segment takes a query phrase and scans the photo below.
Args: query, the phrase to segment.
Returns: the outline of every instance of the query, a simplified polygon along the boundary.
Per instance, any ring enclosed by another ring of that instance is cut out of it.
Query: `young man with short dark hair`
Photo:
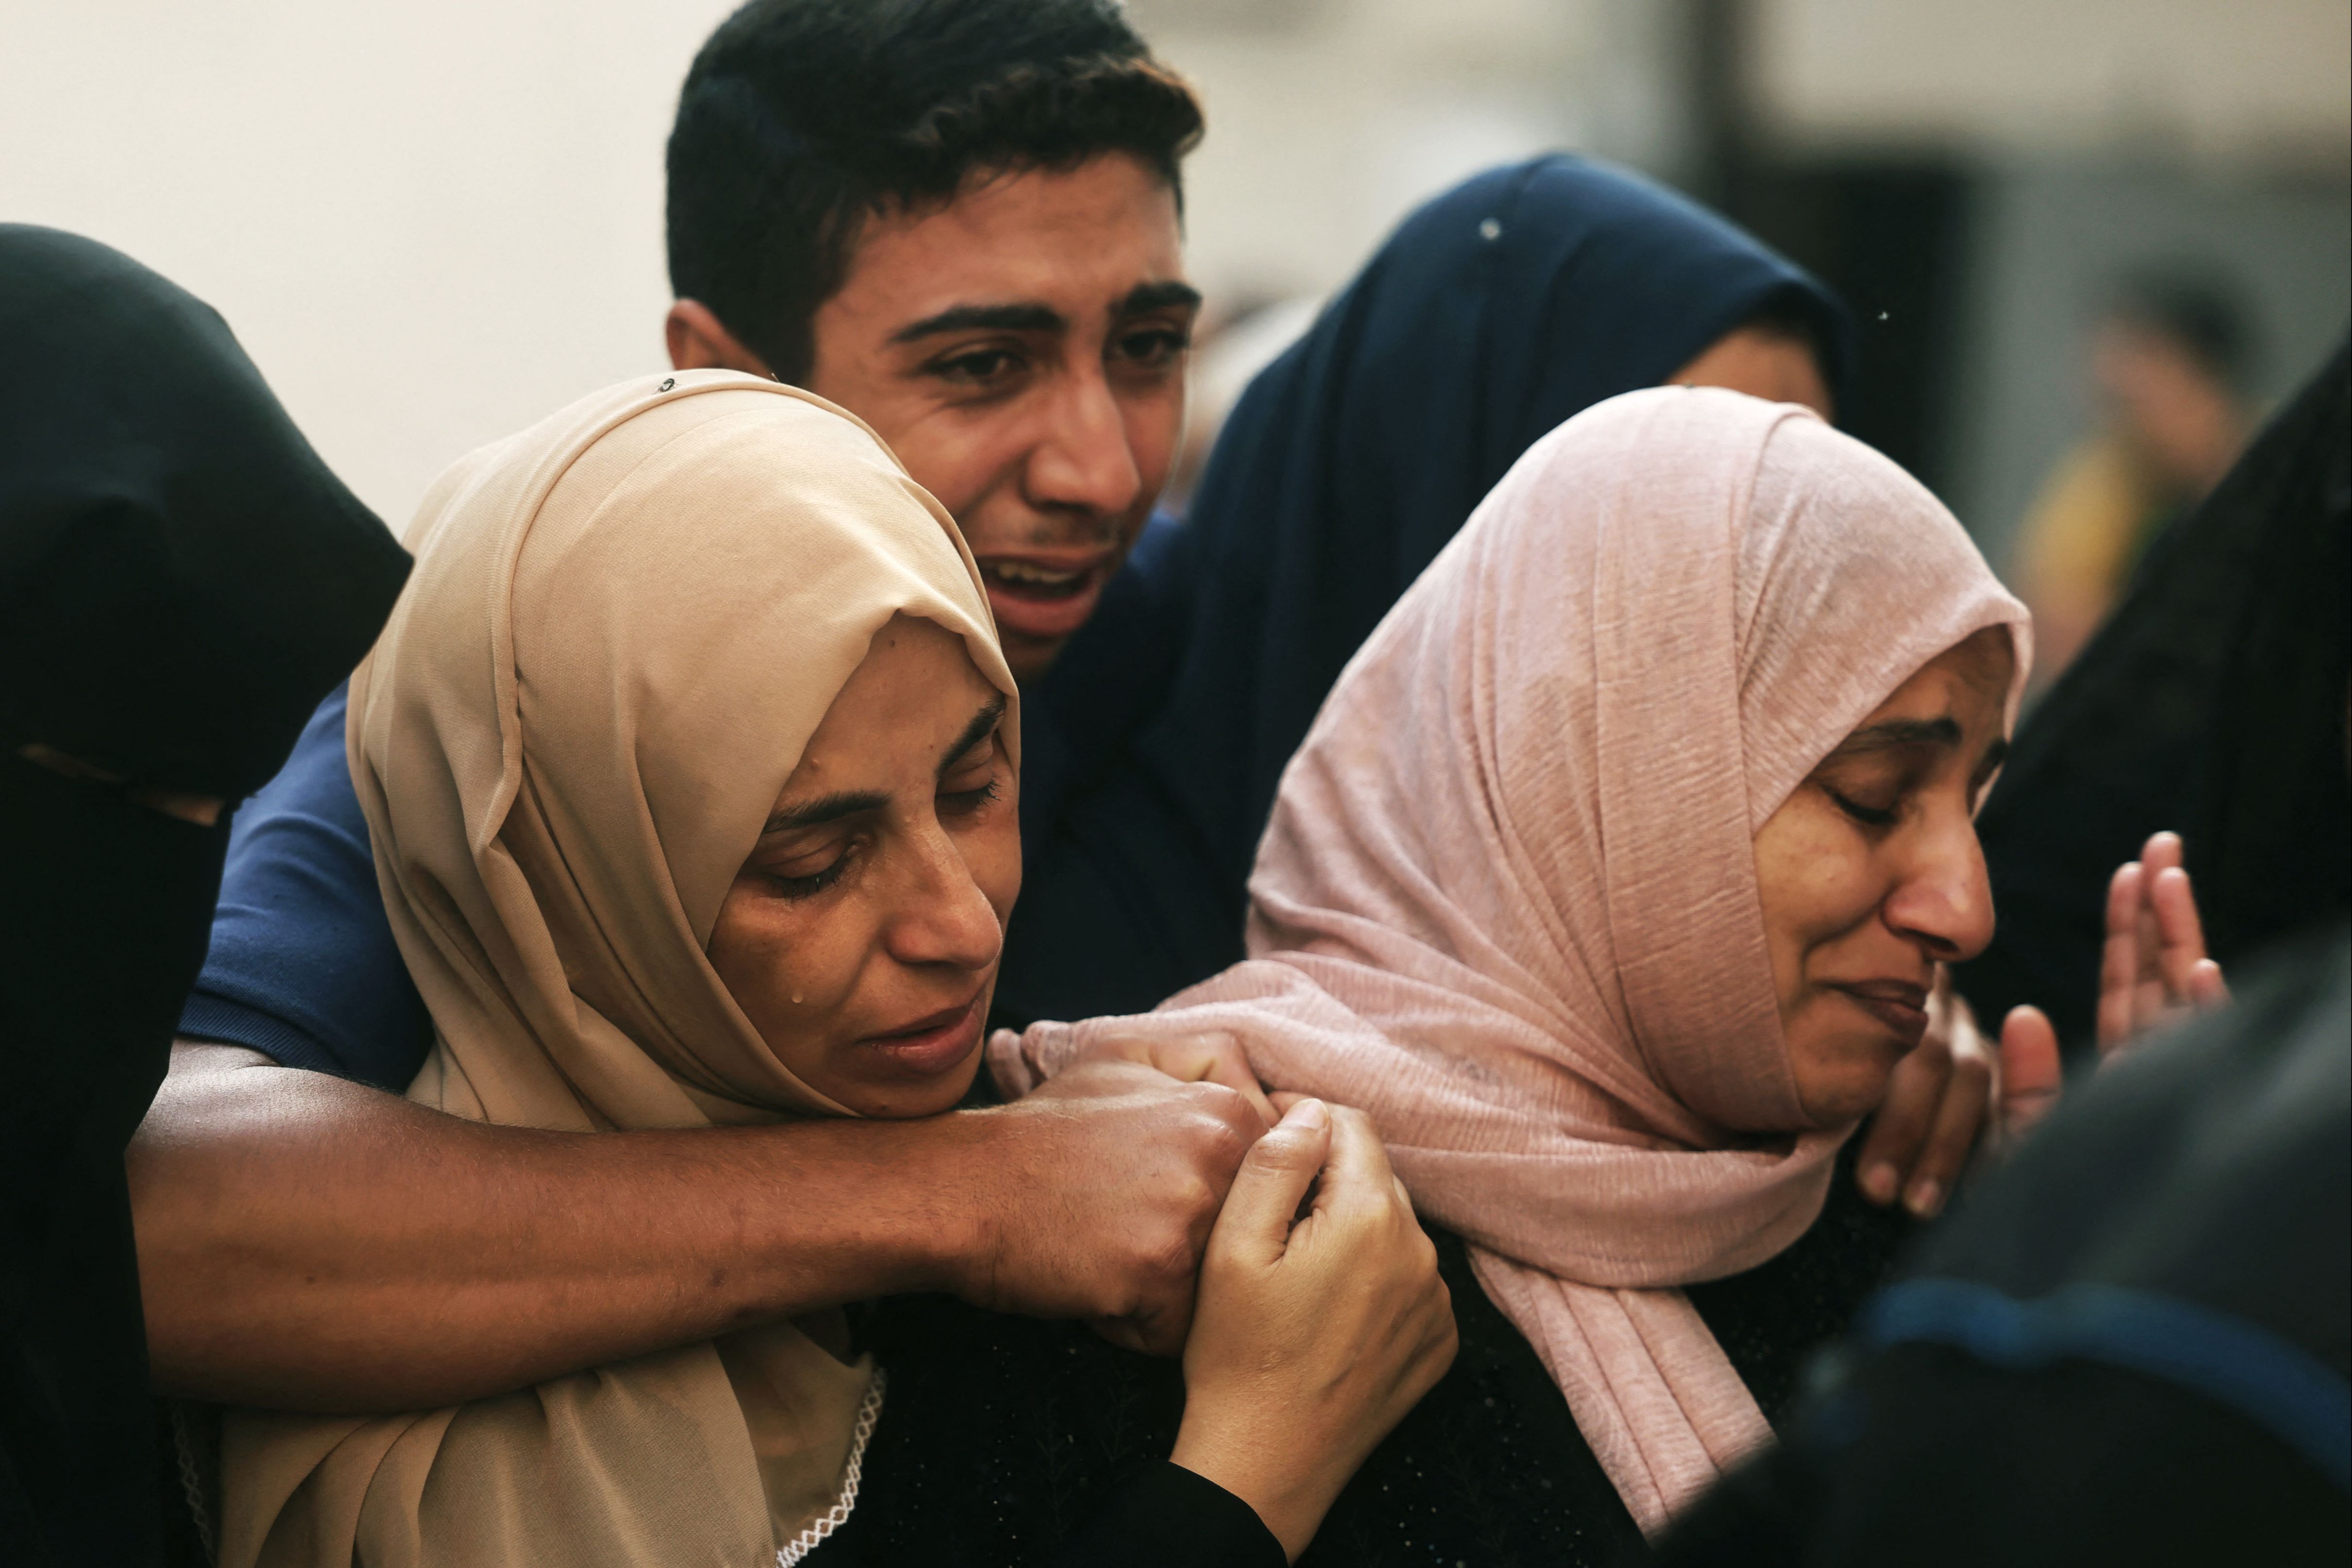
[[[343,757],[341,697],[323,708],[285,773],[243,812],[212,948],[165,1085],[131,1155],[144,1292],[159,1383],[196,1396],[307,1409],[404,1409],[458,1401],[811,1309],[903,1290],[950,1289],[992,1309],[1115,1321],[1127,1342],[1170,1352],[1182,1342],[1201,1247],[1259,1118],[1239,1092],[1128,1063],[1097,1063],[1018,1105],[890,1126],[821,1122],[583,1138],[461,1121],[394,1097],[421,1060],[428,1028],[390,938]],[[756,0],[720,26],[690,72],[671,146],[672,360],[794,379],[867,420],[961,522],[982,565],[1015,672],[1034,679],[1087,615],[1157,498],[1181,425],[1184,351],[1197,297],[1181,273],[1178,163],[1200,134],[1199,108],[1106,0]]]
[[[1181,422],[1184,354],[1200,296],[1181,276],[1180,162],[1202,131],[1191,90],[1148,56],[1108,5],[785,0],[746,6],[715,34],[689,72],[669,149],[670,356],[680,368],[725,367],[777,376],[832,399],[868,421],[959,521],[982,568],[1013,670],[1032,681],[1088,616],[1158,499]]]

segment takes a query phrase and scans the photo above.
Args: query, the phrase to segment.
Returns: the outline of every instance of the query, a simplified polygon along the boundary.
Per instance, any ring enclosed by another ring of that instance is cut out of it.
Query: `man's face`
[[[1127,154],[1106,154],[1067,172],[1031,171],[992,178],[940,205],[868,219],[854,244],[846,280],[814,318],[814,363],[807,387],[869,422],[922,485],[957,518],[981,568],[1010,667],[1023,681],[1037,678],[1091,613],[1158,499],[1181,433],[1187,346],[1200,296],[1183,279],[1175,196],[1156,174]]]

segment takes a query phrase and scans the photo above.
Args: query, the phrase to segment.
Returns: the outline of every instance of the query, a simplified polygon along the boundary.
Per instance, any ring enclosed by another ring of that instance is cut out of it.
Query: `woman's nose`
[[[1989,944],[1994,932],[1994,909],[1983,855],[1972,821],[1963,812],[1954,822],[1931,828],[1923,837],[1883,910],[1885,921],[1897,932],[1921,943],[1937,961],[1958,962],[1978,956]]]
[[[912,965],[946,965],[977,972],[993,963],[1001,952],[1003,931],[993,910],[950,835],[936,828],[913,848],[911,871],[898,892],[898,905],[886,933],[889,951],[899,962]]]

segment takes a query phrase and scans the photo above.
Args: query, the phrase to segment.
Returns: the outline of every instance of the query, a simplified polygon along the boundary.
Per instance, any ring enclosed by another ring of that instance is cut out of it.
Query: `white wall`
[[[2121,150],[2210,164],[2298,163],[2342,171],[2352,130],[2352,8],[2342,0],[1748,0],[1753,11],[1749,77],[1761,113],[1784,142],[1924,145],[2008,153],[2105,153]]]
[[[1160,56],[1195,83],[1208,109],[1209,132],[1188,174],[1188,242],[1193,270],[1208,289],[1264,296],[1325,292],[1349,277],[1399,219],[1423,201],[1481,168],[1560,147],[1590,150],[1654,171],[1672,173],[1687,154],[1681,27],[1686,0],[1130,0],[1130,11]]]
[[[686,66],[733,0],[0,0],[0,219],[53,224],[115,244],[217,306],[328,460],[396,527],[439,469],[470,447],[520,427],[588,389],[664,363],[658,324],[667,299],[662,242],[662,148]],[[1678,121],[1670,94],[1625,52],[1651,33],[1654,0],[1139,0],[1138,23],[1205,91],[1213,127],[1188,180],[1194,271],[1213,291],[1320,291],[1346,277],[1405,209],[1472,169],[1567,141],[1595,139],[1638,157],[1670,142]]]
[[[446,463],[602,384],[662,364],[662,148],[685,68],[732,0],[0,0],[0,218],[73,228],[121,247],[219,307],[325,458],[396,527]],[[1138,23],[1207,96],[1213,126],[1188,181],[1194,271],[1213,291],[1320,291],[1341,280],[1409,206],[1476,167],[1565,142],[1596,141],[1622,154],[1670,156],[1678,117],[1667,86],[1642,63],[1656,5],[1653,0],[1139,0]]]
[[[127,249],[219,307],[328,459],[396,526],[445,464],[602,384],[663,364],[662,147],[686,65],[731,0],[0,0],[0,217],[75,228]],[[1212,128],[1188,177],[1192,268],[1212,294],[1318,293],[1342,280],[1409,207],[1473,169],[1556,145],[1582,146],[1672,176],[1689,156],[1689,0],[1131,0],[1139,26],[1204,92]],[[1755,80],[1769,125],[1802,146],[1895,143],[2153,153],[2151,125],[2188,152],[2255,159],[2341,157],[2348,115],[2344,0],[1752,0]]]
[[[667,300],[662,235],[662,146],[686,67],[730,0],[0,0],[0,218],[73,228],[126,250],[218,307],[327,460],[396,527],[439,469],[470,447],[518,429],[596,385],[665,364],[659,326]]]

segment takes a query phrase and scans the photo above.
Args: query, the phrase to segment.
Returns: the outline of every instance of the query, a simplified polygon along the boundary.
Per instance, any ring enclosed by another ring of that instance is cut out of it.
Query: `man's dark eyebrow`
[[[1910,747],[1956,747],[1962,742],[1962,731],[1958,722],[1948,717],[1932,720],[1892,720],[1856,730],[1836,749],[1840,753]]]
[[[2011,742],[2005,737],[1997,740],[1988,748],[1976,771],[1976,776],[1980,779],[1988,778],[2003,765],[2011,750]]]
[[[883,809],[888,803],[887,795],[870,791],[838,793],[808,803],[782,809],[772,815],[762,828],[762,836],[786,830],[807,828],[863,812]]]
[[[993,731],[1007,710],[1007,699],[1001,693],[979,710],[958,737],[944,752],[936,775],[943,778],[957,762]]]
[[[1170,280],[1138,285],[1111,307],[1110,315],[1114,321],[1171,308],[1197,308],[1203,298],[1198,289],[1182,281]]]
[[[928,337],[969,331],[992,331],[1058,333],[1067,328],[1066,319],[1053,307],[1034,301],[995,304],[961,304],[905,325],[892,333],[887,341],[894,344],[912,342]]]

